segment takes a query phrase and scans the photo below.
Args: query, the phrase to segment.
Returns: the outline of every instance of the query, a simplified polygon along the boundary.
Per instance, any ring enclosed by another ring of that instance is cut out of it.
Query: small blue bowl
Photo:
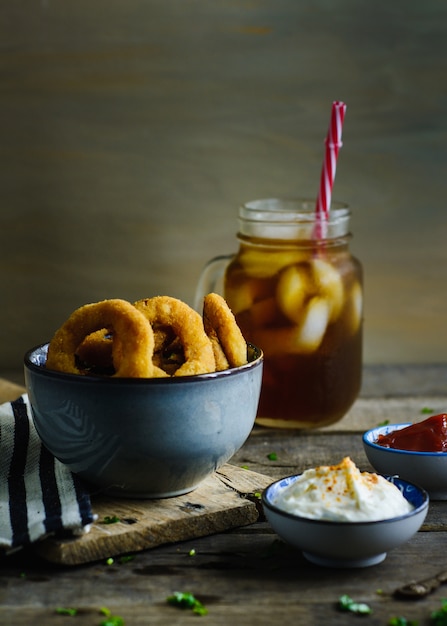
[[[423,452],[402,450],[384,447],[376,443],[380,435],[385,435],[411,425],[410,423],[399,423],[397,424],[390,424],[372,429],[364,433],[362,439],[365,453],[372,466],[378,473],[395,475],[420,485],[428,492],[432,500],[447,500],[447,452]]]
[[[76,375],[47,370],[45,366],[48,343],[29,350],[25,356],[25,381],[36,429],[42,441],[51,453],[74,472],[95,486],[95,491],[124,497],[161,498],[180,495],[193,490],[207,477],[229,460],[241,447],[252,430],[260,396],[263,362],[262,351],[252,345],[248,345],[248,363],[243,366],[213,373],[192,376],[161,378],[118,378]]]
[[[385,478],[396,485],[400,489],[404,496],[415,508],[409,513],[393,518],[378,521],[344,522],[310,519],[284,511],[274,503],[281,493],[298,479],[300,475],[293,475],[275,482],[265,489],[262,495],[263,508],[267,519],[276,533],[286,542],[302,551],[305,558],[311,562],[321,566],[340,568],[360,568],[375,565],[383,561],[388,551],[406,542],[418,531],[425,519],[428,510],[429,498],[425,490],[409,482],[395,477],[385,476]]]

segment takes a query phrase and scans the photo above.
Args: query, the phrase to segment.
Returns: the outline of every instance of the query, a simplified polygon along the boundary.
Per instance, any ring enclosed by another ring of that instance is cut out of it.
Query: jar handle
[[[234,254],[229,254],[216,257],[207,262],[202,271],[197,285],[194,302],[194,306],[195,310],[201,313],[203,308],[203,297],[209,293],[216,292],[223,295],[223,285],[222,280],[224,276],[226,268],[234,256]]]

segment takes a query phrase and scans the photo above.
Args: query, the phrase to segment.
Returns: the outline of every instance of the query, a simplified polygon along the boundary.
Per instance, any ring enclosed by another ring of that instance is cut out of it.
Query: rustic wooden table
[[[106,619],[100,609],[105,606],[127,626],[188,624],[199,618],[212,625],[284,624],[326,624],[337,625],[355,623],[358,617],[338,610],[338,598],[344,594],[368,604],[373,611],[363,621],[370,625],[388,624],[392,617],[402,616],[421,625],[430,623],[430,612],[440,608],[442,598],[447,597],[447,588],[441,585],[421,600],[405,600],[395,597],[395,590],[410,581],[427,579],[447,569],[445,550],[447,538],[447,502],[431,502],[429,512],[421,531],[405,545],[390,552],[384,562],[376,566],[358,570],[327,569],[310,564],[297,552],[284,546],[262,518],[253,523],[215,534],[138,551],[130,560],[117,558],[72,566],[51,563],[31,549],[0,557],[0,623],[9,625],[56,625],[69,623],[99,625]],[[313,432],[289,432],[256,428],[244,446],[231,461],[233,465],[275,478],[298,472],[314,465],[337,462],[345,455],[350,455],[361,469],[370,470],[362,448],[360,432],[386,419],[393,421],[423,419],[422,408],[429,407],[438,412],[447,411],[447,366],[420,367],[367,367],[362,395],[346,418],[335,426]],[[208,608],[208,615],[201,617],[169,605],[165,599],[176,591],[190,592]],[[0,401],[8,401],[20,393],[21,387],[0,380]],[[74,618],[58,613],[57,608],[73,608],[78,611]],[[273,451],[278,459],[271,461],[268,457]]]

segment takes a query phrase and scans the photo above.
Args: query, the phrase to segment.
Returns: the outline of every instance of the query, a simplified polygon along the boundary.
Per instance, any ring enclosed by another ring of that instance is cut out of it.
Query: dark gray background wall
[[[125,0],[16,0],[0,4],[0,374],[20,373],[23,351],[47,339],[76,306],[112,296],[133,299],[159,294],[173,295],[192,303],[199,272],[208,257],[234,250],[237,207],[241,202],[263,196],[294,195],[316,196],[331,102],[339,98],[348,104],[333,196],[353,206],[353,250],[364,263],[366,278],[365,355],[366,363],[445,362],[446,261],[447,87],[447,5],[437,0],[376,0]]]

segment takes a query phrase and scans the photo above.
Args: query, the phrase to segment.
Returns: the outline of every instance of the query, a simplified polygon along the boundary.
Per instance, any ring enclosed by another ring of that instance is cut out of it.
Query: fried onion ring
[[[174,338],[171,342],[167,341],[160,345],[159,349],[156,351],[154,350],[153,360],[154,364],[160,368],[170,376],[174,375],[177,370],[185,363],[185,359],[183,346],[178,337],[174,335]],[[154,335],[159,334],[155,330]]]
[[[113,336],[112,355],[115,377],[152,377],[155,369],[152,360],[154,345],[154,338],[152,329],[146,317],[128,302],[120,299],[111,299],[82,306],[73,312],[67,320],[56,332],[49,345],[46,368],[68,373],[85,374],[85,370],[81,369],[76,362],[76,351],[86,337],[99,330],[106,329]]]
[[[77,347],[75,355],[79,363],[80,369],[87,369],[95,373],[102,373],[113,372],[113,340],[112,336],[107,329],[100,329],[86,336],[82,343]]]
[[[206,334],[209,336],[212,343],[216,361],[216,368],[226,369],[228,366],[233,367],[238,367],[247,363],[247,347],[246,342],[231,310],[223,297],[215,293],[210,293],[204,297],[203,314],[203,321]],[[225,368],[225,361],[228,363]]]
[[[208,332],[211,343],[213,349],[216,366],[216,371],[220,371],[228,369],[231,367],[229,362],[214,330]]]
[[[157,296],[140,300],[134,303],[135,308],[144,315],[151,325],[156,334],[159,327],[165,328],[170,327],[182,343],[184,355],[184,363],[174,372],[173,376],[181,376],[201,374],[215,371],[215,363],[213,351],[210,341],[204,330],[203,323],[201,316],[184,302],[169,296]]]

